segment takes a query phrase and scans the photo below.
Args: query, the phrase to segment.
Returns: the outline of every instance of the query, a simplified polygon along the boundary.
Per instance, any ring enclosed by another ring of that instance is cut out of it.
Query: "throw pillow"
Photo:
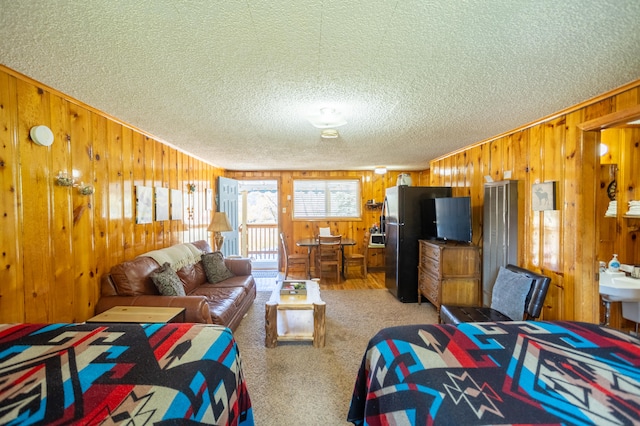
[[[523,319],[526,298],[531,288],[532,280],[524,275],[514,272],[503,267],[500,267],[497,278],[492,291],[492,297],[491,308],[496,310],[507,316],[513,320],[518,321]]]
[[[202,263],[209,283],[217,283],[231,277],[235,276],[227,267],[224,262],[224,257],[222,253],[218,251],[202,255]]]
[[[184,296],[186,295],[181,281],[176,272],[171,267],[167,261],[164,265],[151,273],[150,277],[158,289],[161,295],[170,296]]]

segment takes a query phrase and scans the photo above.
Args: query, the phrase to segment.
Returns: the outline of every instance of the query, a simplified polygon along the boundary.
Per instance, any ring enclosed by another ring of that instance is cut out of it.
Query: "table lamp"
[[[222,247],[224,240],[224,236],[220,233],[223,232],[231,231],[233,230],[230,223],[228,218],[225,212],[214,212],[212,220],[207,230],[214,233],[215,250],[220,251]]]

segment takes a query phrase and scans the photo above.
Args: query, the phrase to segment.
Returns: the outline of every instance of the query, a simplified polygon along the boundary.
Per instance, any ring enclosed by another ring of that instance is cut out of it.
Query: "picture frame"
[[[557,209],[556,198],[556,181],[548,181],[550,182],[537,183],[532,185],[532,195],[531,193],[532,207],[533,211],[542,211],[555,210]]]
[[[155,187],[155,221],[162,221],[169,220],[169,189],[162,187]]]
[[[208,188],[206,189],[205,190],[205,211],[209,211],[213,210],[213,190]]]
[[[183,202],[182,191],[175,189],[171,189],[170,194],[171,194],[170,205],[171,220],[183,220]]]
[[[137,185],[135,186],[136,206],[136,224],[145,224],[152,223],[153,219],[153,199],[154,191],[152,187]]]

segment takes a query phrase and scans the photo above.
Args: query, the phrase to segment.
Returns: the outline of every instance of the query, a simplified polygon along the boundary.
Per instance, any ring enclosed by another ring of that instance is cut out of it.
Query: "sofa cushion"
[[[153,259],[149,257],[139,257],[130,261],[126,261],[116,265],[111,269],[110,274],[118,295],[123,296],[158,295],[159,293],[156,287],[148,275],[158,268],[159,264]]]
[[[151,279],[158,289],[160,293],[165,296],[185,296],[185,291],[182,282],[177,274],[168,262],[165,262],[163,266],[154,271],[150,275]]]
[[[233,277],[234,275],[227,267],[224,262],[224,257],[220,251],[215,252],[202,255],[202,261],[207,280],[210,283],[217,283],[226,279]]]
[[[191,293],[194,289],[203,284],[207,284],[207,278],[201,261],[197,263],[190,265],[185,266],[177,271],[178,276],[179,276],[183,283],[186,294]]]
[[[210,284],[198,287],[191,295],[197,295],[206,297],[213,324],[228,324],[236,313],[238,308],[242,305],[242,301],[246,299],[248,295],[246,289],[239,287],[219,287]]]

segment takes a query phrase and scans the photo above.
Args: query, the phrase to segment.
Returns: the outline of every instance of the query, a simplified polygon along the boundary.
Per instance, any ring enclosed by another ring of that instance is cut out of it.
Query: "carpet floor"
[[[260,291],[252,307],[237,329],[234,334],[239,347],[248,389],[251,397],[256,426],[283,425],[347,425],[346,418],[357,372],[369,340],[381,328],[406,324],[437,323],[437,315],[434,307],[429,303],[415,304],[404,304],[398,301],[386,290],[326,290],[321,292],[321,297],[326,303],[326,347],[314,348],[311,342],[279,342],[277,348],[265,349],[264,311],[270,292]]]

